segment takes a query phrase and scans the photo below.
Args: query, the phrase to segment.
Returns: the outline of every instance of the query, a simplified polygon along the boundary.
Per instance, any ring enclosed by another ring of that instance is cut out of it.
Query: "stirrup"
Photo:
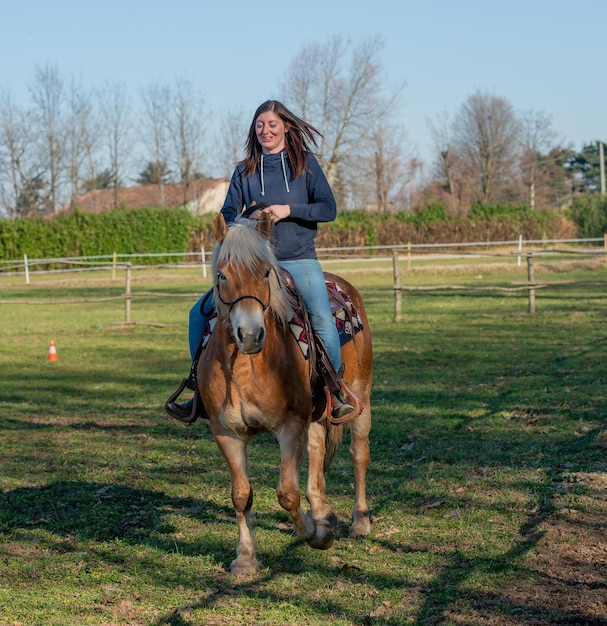
[[[184,378],[177,389],[166,401],[164,407],[169,416],[182,422],[188,424],[193,424],[199,417],[203,416],[204,409],[201,410],[202,404],[198,389],[195,390],[192,400],[192,406],[191,413],[187,415],[180,414],[174,410],[175,401],[180,395],[188,384],[190,378]]]
[[[335,406],[334,399],[335,396],[330,392],[327,386],[325,386],[326,402],[326,412],[327,418],[332,424],[337,425],[344,424],[357,418],[363,410],[363,406],[361,401],[345,382],[343,378],[340,378],[339,383],[340,384],[342,397],[352,400],[353,410],[340,417],[333,416],[333,411]]]

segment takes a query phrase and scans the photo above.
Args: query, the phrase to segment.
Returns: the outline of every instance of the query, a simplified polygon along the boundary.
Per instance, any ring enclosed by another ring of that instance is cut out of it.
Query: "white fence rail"
[[[534,258],[550,255],[556,256],[577,254],[591,256],[607,256],[607,235],[603,238],[547,240],[522,240],[513,241],[440,244],[414,244],[358,247],[324,248],[318,250],[320,258],[326,261],[363,261],[392,260],[394,304],[394,322],[401,320],[402,291],[433,290],[491,290],[512,291],[528,290],[528,311],[532,316],[536,311],[536,290],[564,284],[607,283],[606,279],[542,282],[536,281],[534,270]],[[35,301],[15,300],[1,300],[1,304],[56,304],[71,302],[110,300],[125,300],[125,324],[131,324],[131,303],[134,296],[176,297],[174,294],[147,292],[131,293],[131,277],[133,269],[149,269],[155,267],[170,267],[183,266],[191,267],[193,263],[201,263],[205,277],[209,261],[203,248],[200,253],[168,253],[109,255],[82,257],[67,257],[29,260],[25,254],[23,261],[5,261],[0,263],[0,276],[24,275],[26,283],[30,284],[30,274],[45,273],[111,270],[113,279],[117,269],[125,271],[125,292],[118,296],[72,300]],[[509,287],[500,286],[440,285],[402,285],[401,280],[400,260],[402,251],[406,250],[409,270],[414,250],[418,259],[430,252],[437,257],[448,254],[449,258],[472,255],[476,257],[517,256],[519,266],[522,258],[526,259],[528,280]],[[186,263],[165,263],[158,265],[147,264],[136,266],[131,261],[136,258],[172,257],[193,259]],[[464,254],[444,251],[454,248],[471,248],[488,246],[515,247],[511,251],[497,253],[485,251]],[[573,248],[545,250],[546,244],[591,244],[604,243],[603,248],[595,245],[592,249]],[[58,269],[32,270],[36,266],[63,265],[70,267]],[[389,251],[391,255],[365,254],[379,251]],[[541,245],[543,249],[532,249],[530,245]],[[360,255],[352,256],[353,251]],[[443,248],[442,254],[436,253]],[[197,294],[186,294],[193,297]]]
[[[115,253],[111,255],[96,255],[90,256],[29,259],[27,255],[20,259],[0,261],[0,275],[24,275],[26,284],[30,283],[30,275],[35,274],[96,271],[123,268],[129,265],[134,268],[133,259],[175,258],[180,261],[158,264],[165,267],[196,264],[201,263],[203,276],[207,276],[211,252],[201,248],[200,252],[158,253]],[[350,247],[317,248],[319,259],[328,261],[339,259],[387,260],[395,252],[405,251],[409,257],[442,251],[457,251],[463,249],[486,249],[475,254],[485,257],[487,249],[493,247],[512,248],[520,254],[518,259],[519,265],[526,251],[534,246],[561,245],[594,245],[602,243],[607,251],[607,234],[602,238],[554,239],[523,239],[522,234],[517,240],[472,242],[415,244],[411,243],[387,245]],[[67,267],[47,269],[51,266],[63,265]]]

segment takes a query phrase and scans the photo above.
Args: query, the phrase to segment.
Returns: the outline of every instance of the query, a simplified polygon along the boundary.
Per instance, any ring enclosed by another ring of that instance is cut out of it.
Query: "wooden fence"
[[[534,260],[539,257],[548,255],[563,254],[569,255],[576,254],[590,256],[603,256],[607,262],[607,251],[603,250],[591,251],[554,250],[544,251],[534,251],[516,252],[519,258],[525,256],[527,265],[527,281],[523,283],[514,283],[512,287],[496,286],[446,285],[416,286],[401,284],[400,257],[398,251],[394,250],[392,255],[393,263],[394,307],[394,322],[401,321],[402,291],[409,291],[469,290],[484,291],[504,291],[508,292],[526,290],[528,294],[528,313],[533,316],[536,311],[536,290],[561,285],[607,283],[607,279],[602,278],[585,280],[548,281],[537,282],[535,278],[535,267]],[[410,270],[410,257],[409,256],[408,266]]]
[[[606,279],[555,281],[536,281],[534,263],[537,258],[548,255],[563,255],[604,256],[607,263],[607,234],[604,239],[558,240],[559,243],[604,243],[604,247],[591,250],[562,249],[542,250],[524,250],[522,238],[515,242],[479,242],[463,244],[425,244],[360,248],[345,248],[319,249],[319,256],[329,260],[338,258],[343,262],[358,260],[370,262],[391,258],[377,255],[352,258],[351,252],[391,252],[393,278],[394,308],[393,321],[401,321],[402,291],[438,291],[442,290],[477,291],[499,291],[510,292],[526,290],[528,294],[528,313],[533,316],[536,311],[536,292],[541,289],[569,284],[588,284],[605,283]],[[407,269],[410,270],[414,252],[435,253],[438,249],[496,245],[514,245],[516,250],[499,254],[482,253],[474,256],[503,257],[516,255],[519,266],[526,258],[527,270],[527,281],[505,286],[477,286],[452,284],[436,285],[407,285],[402,283],[401,261],[406,258]],[[175,297],[175,293],[139,292],[132,294],[132,269],[147,269],[185,265],[191,267],[193,263],[201,263],[203,276],[207,276],[208,259],[204,249],[199,253],[189,253],[196,258],[186,263],[136,266],[130,261],[124,262],[118,259],[124,257],[142,257],[146,256],[169,257],[171,253],[103,256],[94,257],[42,259],[7,262],[0,269],[0,275],[24,275],[26,284],[30,284],[31,268],[38,265],[49,266],[65,265],[64,269],[41,269],[40,273],[111,270],[113,280],[117,271],[124,271],[125,280],[124,293],[120,295],[100,298],[39,300],[15,299],[0,299],[0,304],[53,304],[117,300],[124,300],[124,324],[131,324],[132,301],[136,297]],[[179,296],[198,298],[200,294],[192,293]],[[173,255],[182,258],[187,255],[180,253]],[[344,251],[350,254],[346,259],[343,255]],[[539,242],[525,241],[526,245]]]

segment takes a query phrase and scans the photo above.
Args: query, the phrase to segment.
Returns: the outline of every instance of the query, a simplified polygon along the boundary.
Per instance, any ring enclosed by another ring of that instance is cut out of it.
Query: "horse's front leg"
[[[301,508],[301,494],[299,482],[302,462],[307,446],[307,425],[302,423],[297,424],[289,420],[277,435],[281,452],[281,465],[279,483],[277,489],[277,494],[280,505],[289,513],[293,521],[299,538],[306,541],[311,547],[318,549],[328,549],[333,543],[334,538],[333,527],[324,519],[314,519],[309,515],[304,514]]]
[[[230,570],[231,574],[245,574],[257,572],[260,568],[260,564],[256,558],[255,545],[252,533],[251,518],[251,511],[253,500],[253,492],[247,474],[246,441],[238,438],[234,434],[229,435],[215,434],[216,442],[227,463],[231,477],[232,491],[232,501],[237,517],[239,532],[239,540],[236,552],[237,558],[231,563]]]

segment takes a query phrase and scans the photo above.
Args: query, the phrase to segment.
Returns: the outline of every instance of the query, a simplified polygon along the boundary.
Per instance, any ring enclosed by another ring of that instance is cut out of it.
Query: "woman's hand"
[[[262,210],[269,215],[273,222],[277,222],[288,217],[291,212],[290,205],[271,205]]]

